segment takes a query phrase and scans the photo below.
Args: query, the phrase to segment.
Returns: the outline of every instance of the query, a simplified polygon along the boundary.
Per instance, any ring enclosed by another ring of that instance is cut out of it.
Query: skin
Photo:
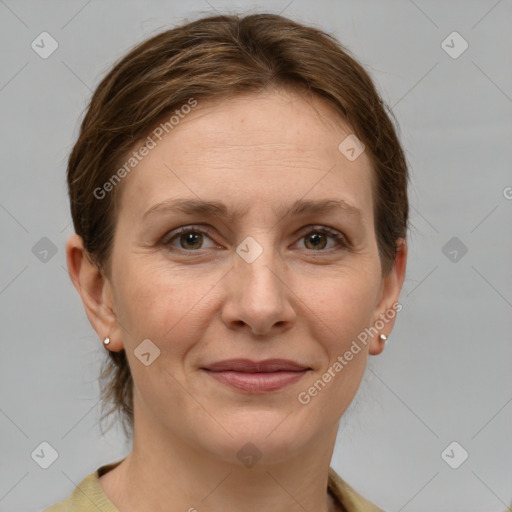
[[[390,274],[382,276],[373,220],[371,163],[366,153],[350,162],[337,148],[351,130],[323,99],[272,89],[261,94],[235,97],[219,104],[201,103],[124,178],[112,256],[112,274],[103,277],[85,255],[81,238],[73,234],[66,245],[70,277],[81,296],[87,315],[99,338],[110,337],[109,351],[126,350],[134,381],[135,431],[132,452],[119,466],[99,479],[101,487],[121,512],[141,510],[166,511],[277,511],[333,510],[333,504],[326,492],[328,471],[340,419],[354,397],[362,379],[368,356],[380,354],[385,346],[376,336],[305,406],[297,399],[347,350],[360,332],[371,326],[397,302],[405,274],[407,247],[403,239]],[[311,370],[297,382],[277,391],[254,395],[219,383],[200,368],[210,363],[231,358],[286,358],[309,365]],[[142,216],[151,206],[171,198],[217,200],[240,212],[232,220],[208,215],[167,212]],[[316,200],[341,198],[360,210],[360,217],[336,211],[295,216],[278,215],[273,209],[285,208],[298,199]],[[178,227],[188,226],[211,227],[211,233],[187,244],[186,236],[176,237],[166,246],[158,242]],[[143,339],[151,339],[161,354],[147,367],[136,358],[133,352]],[[256,260],[249,264],[237,254],[236,247],[249,235],[264,249]],[[339,245],[333,237],[320,235],[320,249],[309,241],[318,226],[327,226],[345,235],[351,246]],[[236,453],[250,441],[263,456],[252,468],[244,467]],[[380,331],[389,336],[395,320],[391,318]]]

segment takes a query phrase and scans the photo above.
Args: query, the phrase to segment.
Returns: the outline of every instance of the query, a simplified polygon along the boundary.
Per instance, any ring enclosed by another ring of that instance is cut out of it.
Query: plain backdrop
[[[342,421],[332,465],[359,492],[386,510],[396,512],[503,512],[512,502],[512,172],[511,1],[342,0],[207,1],[0,1],[0,134],[1,154],[0,221],[2,230],[0,284],[2,355],[0,362],[0,512],[39,510],[68,496],[80,480],[103,464],[121,459],[131,449],[118,428],[103,438],[98,427],[98,371],[104,352],[66,272],[65,243],[72,231],[65,180],[66,160],[90,95],[111,64],[134,44],[162,30],[213,12],[275,12],[321,28],[338,37],[371,73],[383,97],[395,113],[411,170],[411,224],[408,272],[401,297],[402,309],[383,355],[371,359],[361,389]],[[59,456],[46,470],[36,461],[43,442],[49,443]],[[46,50],[58,43],[57,49],[44,59],[35,48],[43,36]]]

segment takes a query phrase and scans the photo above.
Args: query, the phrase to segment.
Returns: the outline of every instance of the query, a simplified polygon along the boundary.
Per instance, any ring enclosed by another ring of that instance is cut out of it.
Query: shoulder
[[[95,472],[85,477],[75,488],[69,497],[65,500],[57,503],[43,510],[43,512],[118,512],[118,510],[104,493],[99,483],[100,476],[120,463],[122,461],[118,461],[101,467]]]
[[[66,502],[59,502],[43,510],[43,512],[66,512],[70,510],[71,510],[66,504]]]
[[[338,501],[341,504],[343,512],[384,512],[383,510],[364,498],[359,494],[350,486],[331,468],[329,469],[328,484],[328,488]]]

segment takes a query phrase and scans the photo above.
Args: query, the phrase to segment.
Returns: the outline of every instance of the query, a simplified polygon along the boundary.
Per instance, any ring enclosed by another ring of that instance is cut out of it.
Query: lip
[[[276,391],[292,384],[296,382],[304,376],[310,369],[310,368],[290,360],[280,359],[270,359],[262,361],[254,361],[247,359],[232,359],[214,363],[202,369],[213,378],[220,382],[235,388],[251,393],[259,393]]]
[[[282,359],[270,359],[259,361],[255,361],[248,359],[231,359],[214,363],[204,367],[204,369],[215,372],[224,371],[230,371],[252,373],[267,373],[285,371],[297,372],[309,369],[308,367],[299,363],[290,360]]]

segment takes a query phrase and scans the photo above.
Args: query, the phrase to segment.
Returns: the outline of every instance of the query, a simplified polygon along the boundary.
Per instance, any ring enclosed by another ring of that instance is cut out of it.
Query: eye
[[[337,246],[343,248],[348,248],[350,245],[345,237],[337,231],[324,226],[315,226],[310,230],[300,239],[304,241],[305,248],[317,252],[322,251],[327,248],[327,250],[332,249],[336,249]],[[330,239],[335,242],[329,247],[327,247]]]
[[[206,230],[193,227],[184,227],[174,231],[162,240],[162,244],[166,246],[170,246],[187,251],[195,251],[206,248],[203,246],[205,239],[210,239]],[[212,248],[214,245],[212,241]]]
[[[162,244],[169,247],[190,252],[195,252],[204,249],[216,247],[210,237],[207,229],[191,226],[180,228],[172,232],[162,240]],[[350,244],[344,235],[333,229],[323,226],[310,226],[308,232],[307,230],[299,241],[304,241],[304,248],[316,252],[326,252],[340,248],[350,248]],[[207,240],[211,242],[210,246],[204,245]]]

